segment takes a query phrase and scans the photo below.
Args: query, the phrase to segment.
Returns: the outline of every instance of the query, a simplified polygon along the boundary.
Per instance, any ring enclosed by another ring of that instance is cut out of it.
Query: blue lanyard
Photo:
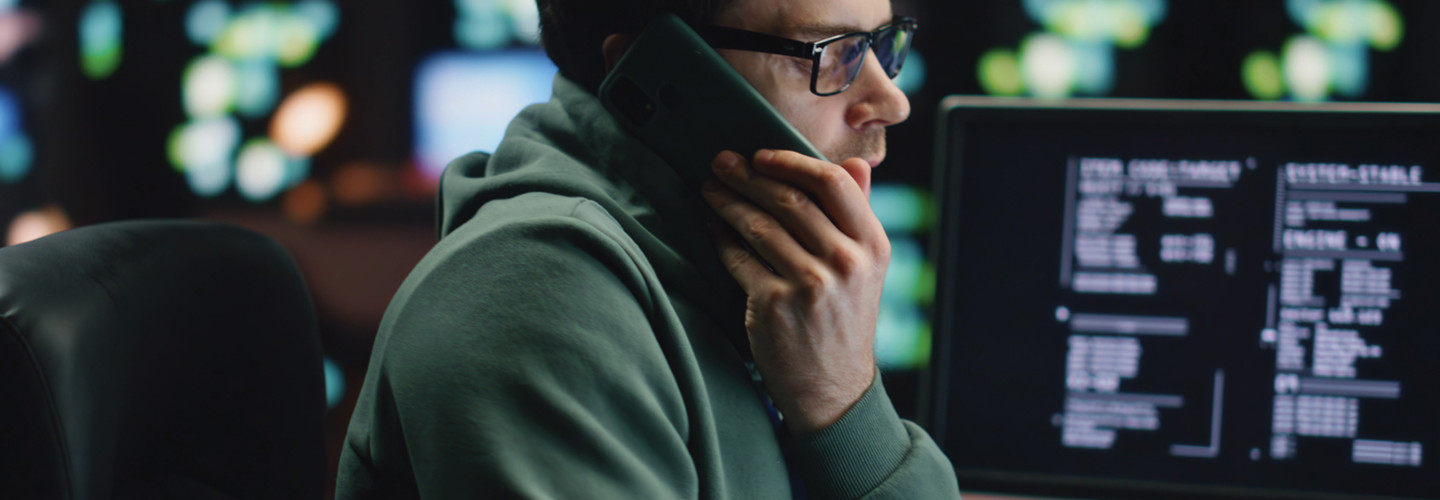
[[[789,436],[789,431],[784,425],[782,416],[767,393],[764,389],[761,377],[753,362],[746,361],[745,365],[750,374],[758,395],[772,421],[778,443],[784,443]],[[789,457],[784,456],[793,498],[795,500],[806,500],[807,496],[803,483]],[[785,450],[782,445],[782,455]]]

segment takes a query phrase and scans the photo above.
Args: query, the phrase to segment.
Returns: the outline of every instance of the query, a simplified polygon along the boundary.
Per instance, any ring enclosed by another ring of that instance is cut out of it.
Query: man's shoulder
[[[583,198],[536,192],[486,203],[473,217],[445,237],[427,254],[406,279],[390,304],[381,330],[431,328],[435,324],[463,322],[548,321],[543,316],[582,314],[637,301],[636,295],[649,293],[643,283],[649,264],[615,219],[594,201]]]
[[[650,291],[640,268],[647,265],[615,238],[624,236],[616,222],[595,202],[581,198],[535,193],[489,203],[473,219],[444,238],[403,283],[391,303],[380,326],[375,347],[392,376],[466,373],[489,376],[517,376],[531,365],[547,366],[560,360],[578,372],[599,373],[611,367],[595,353],[642,352],[646,363],[662,363],[651,330]]]
[[[508,198],[488,201],[469,219],[443,238],[430,253],[443,255],[467,247],[515,238],[528,239],[538,232],[559,231],[579,235],[595,232],[613,239],[629,240],[616,219],[597,202],[583,197],[536,191]]]

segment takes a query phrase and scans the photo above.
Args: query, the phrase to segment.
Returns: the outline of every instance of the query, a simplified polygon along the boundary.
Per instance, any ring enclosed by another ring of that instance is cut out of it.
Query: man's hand
[[[870,165],[856,157],[836,165],[796,153],[761,150],[750,163],[731,151],[719,154],[712,164],[717,180],[709,180],[702,191],[704,199],[734,231],[712,224],[721,260],[747,294],[746,329],[757,366],[774,401],[792,432],[814,432],[833,424],[870,388],[875,372],[873,341],[881,292],[890,254],[889,240],[867,201]]]

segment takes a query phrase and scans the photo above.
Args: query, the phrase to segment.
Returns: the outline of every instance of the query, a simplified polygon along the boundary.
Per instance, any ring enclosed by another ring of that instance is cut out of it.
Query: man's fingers
[[[709,224],[709,228],[721,262],[735,279],[742,289],[748,291],[757,289],[768,280],[776,279],[775,274],[747,248],[733,231],[723,226],[723,222],[718,220]]]
[[[724,222],[734,229],[745,242],[781,276],[792,278],[800,274],[802,269],[817,269],[816,259],[791,236],[777,220],[742,198],[727,186],[715,180],[709,180],[702,190],[702,195]]]
[[[822,258],[832,255],[849,237],[841,231],[836,226],[806,192],[796,187],[759,174],[748,166],[737,154],[726,152],[715,160],[715,172],[718,179],[777,220],[796,240],[813,254]]]
[[[774,151],[762,150],[756,154],[752,167],[757,171],[785,183],[792,184],[814,195],[823,210],[840,230],[858,240],[869,240],[883,233],[882,229],[869,206],[867,195],[849,170],[864,170],[868,182],[868,165],[853,164],[844,167],[789,151]]]

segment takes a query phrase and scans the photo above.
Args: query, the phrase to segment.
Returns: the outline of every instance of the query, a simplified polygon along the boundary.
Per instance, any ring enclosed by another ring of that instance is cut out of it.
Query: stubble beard
[[[876,128],[859,134],[848,140],[841,143],[832,151],[822,151],[831,162],[838,163],[850,158],[870,159],[883,156],[886,151],[886,137],[884,128]]]

